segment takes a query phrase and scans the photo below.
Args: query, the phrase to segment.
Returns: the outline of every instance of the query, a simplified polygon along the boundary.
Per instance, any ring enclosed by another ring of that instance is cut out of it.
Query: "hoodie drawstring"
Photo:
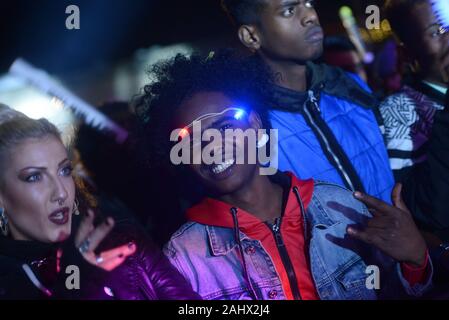
[[[239,226],[238,221],[237,214],[237,210],[234,206],[230,210],[233,218],[234,228],[234,236],[239,248],[239,252],[241,257],[241,262],[243,269],[245,281],[246,281],[250,291],[250,295],[254,298],[252,299],[257,300],[257,296],[248,273],[243,247],[241,243]]]
[[[243,247],[241,243],[239,226],[238,222],[237,213],[237,208],[233,207],[230,210],[233,218],[234,230],[234,236],[239,248],[239,252],[241,257],[241,263],[243,268],[244,276],[246,282],[250,290],[250,293],[255,300],[257,300],[257,296],[248,273]],[[299,192],[298,188],[296,186],[292,189],[295,195],[300,206],[301,213],[303,217],[304,221],[304,235],[307,240],[307,227],[305,221],[305,212],[304,205]]]
[[[300,206],[301,214],[303,218],[304,224],[304,238],[307,239],[308,237],[307,227],[306,222],[306,215],[303,202],[302,200],[297,186],[295,186],[294,188],[293,186],[293,191]]]

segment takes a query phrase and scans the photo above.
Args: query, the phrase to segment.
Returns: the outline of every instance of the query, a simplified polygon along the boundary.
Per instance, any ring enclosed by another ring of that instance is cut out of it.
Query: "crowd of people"
[[[129,140],[119,145],[105,133],[81,125],[75,142],[65,146],[56,127],[45,119],[34,120],[6,106],[0,104],[0,299],[100,299],[197,300],[228,299],[278,300],[449,299],[449,214],[445,200],[449,198],[449,93],[449,31],[439,24],[428,0],[387,0],[384,9],[395,34],[401,54],[401,88],[381,98],[370,89],[362,62],[351,42],[337,37],[326,42],[313,1],[221,0],[221,4],[247,53],[232,49],[178,56],[152,64],[148,83],[132,102],[107,104],[100,109],[131,132]],[[80,279],[69,289],[66,269],[75,266]],[[181,162],[173,159],[186,150]],[[248,134],[228,136],[229,131]],[[267,158],[259,156],[269,148]],[[367,271],[374,266],[374,277]]]

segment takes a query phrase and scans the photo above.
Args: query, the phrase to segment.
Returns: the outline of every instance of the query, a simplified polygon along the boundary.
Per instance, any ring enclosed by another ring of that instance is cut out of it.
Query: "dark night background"
[[[20,0],[0,3],[0,78],[7,73],[11,63],[20,56],[37,67],[46,71],[59,80],[79,97],[97,107],[106,102],[116,101],[118,99],[127,100],[137,93],[142,84],[136,75],[147,66],[145,58],[142,64],[136,64],[136,52],[140,49],[146,49],[156,46],[166,46],[183,43],[204,52],[223,47],[239,45],[237,38],[219,4],[219,0],[72,0]],[[171,199],[162,200],[163,190],[170,190],[170,185],[162,186],[148,179],[140,179],[138,183],[130,183],[127,176],[124,184],[116,177],[118,173],[127,174],[127,170],[116,170],[130,165],[125,153],[116,149],[107,150],[108,144],[97,142],[87,135],[86,143],[94,148],[85,153],[97,162],[96,178],[100,181],[102,172],[107,182],[98,184],[106,191],[114,189],[112,194],[126,194],[120,197],[140,216],[148,214],[147,210],[148,194],[157,195],[160,204],[151,203],[151,211],[156,214],[149,220],[148,225],[159,226],[151,231],[160,244],[166,241],[165,237],[176,230],[177,217],[164,215],[158,218],[157,212],[177,212],[176,209],[166,209],[175,202]],[[381,6],[384,1],[378,0],[361,1],[357,0],[318,0],[316,8],[323,26],[327,35],[340,34],[345,32],[338,15],[339,8],[344,5],[349,5],[357,18],[359,26],[363,26],[366,18],[365,9],[368,5],[375,4]],[[67,30],[65,24],[67,16],[65,12],[68,5],[77,5],[80,10],[80,30]],[[31,109],[36,109],[34,98],[29,98],[28,104]],[[141,181],[149,181],[150,186],[139,187]],[[173,225],[166,225],[165,219],[173,219]],[[82,162],[89,164],[88,158],[84,157]],[[104,155],[115,154],[105,160]],[[104,146],[103,151],[99,151],[99,146]],[[113,183],[107,181],[112,177]],[[102,111],[107,112],[103,106]]]
[[[20,0],[8,2],[4,1],[0,4],[0,41],[1,45],[0,58],[0,73],[4,73],[15,58],[20,56],[53,74],[60,75],[72,72],[79,72],[97,65],[107,65],[126,58],[139,48],[145,48],[155,44],[163,45],[182,42],[188,42],[200,47],[230,45],[234,44],[234,36],[225,16],[220,9],[218,0],[196,0],[192,1],[176,0],[76,0],[69,1],[60,0]],[[384,1],[372,0],[367,1],[353,0],[318,0],[317,7],[321,22],[328,34],[339,32],[343,30],[337,14],[339,7],[346,4],[352,7],[359,20],[363,19],[365,7],[371,4],[380,4]],[[70,4],[78,5],[81,13],[81,30],[66,30],[65,25],[66,16],[65,9]]]

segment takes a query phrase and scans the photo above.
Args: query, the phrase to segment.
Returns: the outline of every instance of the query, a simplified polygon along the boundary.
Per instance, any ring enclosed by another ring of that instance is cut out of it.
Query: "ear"
[[[0,208],[4,208],[4,204],[3,195],[0,189]]]
[[[409,61],[413,60],[410,56],[409,52],[411,51],[409,49],[408,51],[406,45],[402,42],[398,42],[397,45],[397,49],[399,61],[406,63],[411,62]]]
[[[413,50],[412,50],[406,46],[403,42],[399,42],[397,46],[398,58],[399,66],[399,70],[402,74],[403,70],[408,67],[412,69],[412,72],[416,73],[419,70],[415,70],[420,67],[418,66],[417,65],[417,57],[413,54]]]
[[[260,35],[257,29],[254,25],[242,25],[238,30],[238,36],[241,43],[251,51],[254,53],[255,52],[260,49],[261,44],[261,40]]]

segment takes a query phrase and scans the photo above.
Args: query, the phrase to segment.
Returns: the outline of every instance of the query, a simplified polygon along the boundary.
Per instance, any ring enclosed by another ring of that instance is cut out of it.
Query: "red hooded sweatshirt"
[[[285,295],[288,300],[298,299],[311,300],[318,300],[319,298],[311,273],[308,249],[308,243],[305,243],[304,232],[304,223],[299,200],[294,191],[296,187],[305,211],[312,198],[314,184],[313,180],[300,180],[290,173],[285,176],[290,178],[284,183],[284,206],[279,231],[274,233],[273,227],[242,209],[236,208],[239,230],[252,239],[260,241],[263,247],[270,257],[280,278]],[[230,213],[233,206],[224,202],[206,197],[203,201],[189,209],[186,214],[188,220],[202,224],[221,227],[234,228],[233,218]],[[414,283],[424,279],[426,265],[421,269],[405,270],[403,265],[404,276],[409,282]],[[245,250],[249,255],[255,248],[250,247]],[[285,194],[285,190],[290,191]]]

